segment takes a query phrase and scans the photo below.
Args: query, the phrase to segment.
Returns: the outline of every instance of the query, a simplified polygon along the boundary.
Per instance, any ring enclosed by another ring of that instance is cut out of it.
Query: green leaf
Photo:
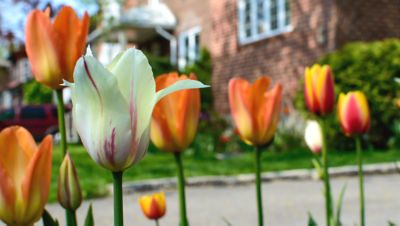
[[[396,226],[396,224],[390,221],[388,221],[389,226]]]
[[[341,209],[343,198],[347,185],[347,183],[345,183],[342,188],[340,194],[338,198],[337,204],[336,217],[336,224],[334,225],[339,226],[341,226],[342,225],[340,221]]]
[[[311,214],[312,213],[308,213],[309,218],[308,219],[308,226],[317,226],[317,224]]]
[[[43,225],[46,226],[58,226],[59,224],[57,219],[53,219],[53,218],[47,210],[45,209],[43,212],[42,217]]]
[[[223,219],[224,223],[225,222],[227,226],[232,226],[232,225],[224,216]]]
[[[85,220],[85,226],[94,226],[93,213],[92,206],[92,202],[89,206]]]
[[[320,161],[318,159],[314,158],[313,157],[312,162],[317,172],[318,176],[318,178],[323,179],[323,175],[324,175],[321,165]]]

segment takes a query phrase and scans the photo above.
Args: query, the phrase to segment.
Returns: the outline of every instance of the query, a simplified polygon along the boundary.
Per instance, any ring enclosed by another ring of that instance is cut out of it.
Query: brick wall
[[[284,105],[290,107],[292,102],[292,97],[299,88],[299,82],[304,72],[305,66],[310,65],[324,54],[333,50],[335,46],[335,18],[336,8],[331,0],[291,0],[291,7],[292,16],[291,23],[293,27],[292,31],[248,44],[243,45],[239,44],[237,32],[238,26],[237,0],[221,0],[217,1],[211,1],[212,19],[212,28],[211,37],[212,41],[209,46],[213,59],[213,67],[212,88],[215,95],[215,102],[214,106],[217,111],[221,113],[225,113],[229,112],[227,87],[229,80],[233,77],[240,77],[248,79],[252,82],[258,77],[267,75],[271,77],[274,84],[278,82],[283,85]],[[323,36],[326,41],[319,42]]]
[[[355,0],[351,1],[345,0],[337,0],[338,15],[339,21],[337,28],[337,47],[340,47],[350,41],[370,41],[394,37],[400,37],[400,0]]]
[[[200,45],[208,47],[212,55],[213,64],[212,87],[215,99],[214,108],[221,113],[229,113],[227,86],[229,81],[233,77],[243,77],[253,82],[257,77],[267,75],[271,77],[274,83],[279,82],[283,85],[284,105],[291,107],[294,94],[301,88],[299,83],[303,76],[305,67],[313,64],[323,55],[333,51],[350,41],[368,41],[381,39],[389,37],[400,37],[400,0],[291,0],[291,19],[292,31],[258,41],[243,45],[238,43],[238,21],[237,0],[162,0],[171,10],[177,18],[178,24],[173,33],[177,36],[182,32],[197,26],[201,27],[200,40]],[[142,0],[127,0],[126,8],[143,4],[148,1]]]
[[[162,0],[170,9],[173,13],[177,19],[177,25],[173,33],[177,36],[181,33],[195,27],[201,27],[200,40],[200,45],[205,46],[209,46],[210,41],[211,27],[211,16],[210,5],[209,1],[214,1],[212,0],[201,0],[203,1],[195,0]]]

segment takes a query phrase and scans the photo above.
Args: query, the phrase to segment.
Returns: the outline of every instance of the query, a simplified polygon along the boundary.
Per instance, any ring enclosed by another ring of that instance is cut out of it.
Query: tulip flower
[[[258,148],[266,145],[271,142],[277,128],[280,114],[282,93],[282,88],[280,84],[278,84],[272,89],[268,91],[271,82],[268,77],[259,77],[252,86],[246,79],[234,78],[230,80],[228,89],[229,93],[229,100],[231,112],[236,126],[243,141],[248,144],[254,146],[255,162],[255,175],[258,215],[258,225],[263,226],[263,216],[261,190],[261,171],[260,160],[261,152]]]
[[[74,211],[80,207],[82,200],[82,194],[79,181],[75,167],[75,166],[69,154],[67,153],[64,158],[59,170],[58,185],[58,198],[59,202],[65,209],[69,210]]]
[[[73,83],[73,71],[77,60],[83,53],[86,42],[86,38],[89,30],[89,18],[86,11],[81,21],[72,8],[68,6],[64,6],[54,20],[50,22],[50,10],[48,7],[45,12],[38,10],[34,10],[29,13],[26,23],[25,35],[26,45],[26,51],[31,64],[33,73],[37,81],[50,88],[58,90],[63,88],[61,85],[63,79]]]
[[[237,78],[231,79],[229,83],[229,102],[232,115],[240,135],[247,144],[252,145],[263,146],[271,141],[276,131],[279,119],[282,95],[281,94],[282,88],[280,84],[277,84],[274,88],[267,92],[271,82],[268,77],[261,77],[256,80],[253,85],[243,79]]]
[[[147,59],[141,51],[131,48],[120,54],[106,68],[92,56],[89,47],[86,56],[80,58],[77,63],[74,74],[75,83],[64,82],[66,86],[70,86],[72,91],[71,96],[73,107],[73,114],[75,125],[83,143],[93,160],[101,166],[114,172],[121,172],[141,160],[147,151],[150,135],[150,122],[153,109],[156,103],[162,98],[170,93],[183,89],[200,88],[208,87],[197,81],[191,80],[178,81],[162,90],[156,91],[152,71]]]
[[[157,148],[166,152],[176,152],[185,150],[193,140],[194,136],[195,136],[200,113],[200,91],[197,89],[193,89],[189,90],[183,90],[169,95],[165,97],[156,104],[152,114],[151,127],[151,140]],[[178,76],[178,73],[169,73],[157,77],[155,81],[156,83],[156,90],[158,91],[167,87],[178,81],[184,80],[186,79],[197,80],[196,76],[192,73],[188,78],[186,75]]]
[[[50,135],[46,136],[37,148],[35,141],[30,133],[25,128],[18,126],[13,126],[3,129],[0,133],[0,219],[8,225],[31,225],[40,219],[49,194],[51,177],[52,157],[52,140]]]
[[[156,104],[152,115],[151,126],[151,139],[156,147],[166,152],[174,153],[178,172],[178,187],[180,195],[180,207],[181,221],[183,226],[187,226],[186,207],[184,185],[184,179],[182,162],[180,152],[186,149],[193,140],[195,136],[200,113],[200,91],[197,89],[192,89],[190,90],[182,90],[169,95],[161,100]],[[156,77],[156,89],[157,91],[165,88],[178,81],[193,80],[197,80],[196,76],[192,73],[188,78],[185,74],[179,77],[178,73],[174,72]]]
[[[157,220],[165,215],[166,209],[166,205],[164,193],[156,193],[158,194],[154,194],[147,196],[142,196],[142,197],[138,199],[140,205],[143,212],[146,216],[147,218]]]
[[[155,104],[165,96],[173,92],[185,89],[209,87],[197,81],[187,79],[179,81],[157,92],[152,71],[147,59],[143,53],[135,48],[131,48],[122,53],[118,54],[106,68],[93,57],[89,48],[87,54],[79,59],[75,67],[73,84],[65,81],[65,85],[71,86],[71,97],[73,105],[73,111],[74,123],[83,143],[93,160],[101,166],[113,172],[114,180],[114,190],[115,208],[115,225],[122,225],[122,172],[126,169],[139,162],[144,156],[147,150],[150,139],[150,127],[151,117]]]
[[[347,136],[353,136],[355,139],[357,152],[358,172],[359,176],[360,198],[360,225],[363,226],[365,225],[365,217],[363,179],[362,162],[362,155],[360,135],[368,132],[370,127],[370,112],[367,100],[365,96],[362,92],[358,91],[354,91],[346,94],[341,93],[339,97],[338,106],[338,114],[343,133]]]
[[[310,112],[316,115],[321,116],[327,115],[333,111],[335,102],[334,84],[332,72],[331,68],[327,65],[321,66],[316,64],[309,68],[307,67],[305,71],[304,88],[304,93],[305,101],[306,105]],[[331,195],[329,178],[328,169],[329,168],[327,160],[327,150],[326,145],[323,145],[322,152],[322,165],[323,165],[325,192],[324,191],[325,197],[326,221],[328,226],[330,226],[331,222],[333,218],[333,213],[331,201]],[[324,120],[320,120],[321,127],[325,128]],[[325,143],[324,136],[324,130],[322,130],[322,143]]]
[[[306,125],[305,134],[305,141],[307,145],[313,153],[318,154],[321,152],[322,148],[322,130],[318,122],[316,121],[307,121]]]
[[[306,105],[309,110],[314,114],[319,115],[325,115],[332,112],[334,108],[335,101],[334,86],[333,77],[331,69],[328,65],[321,66],[316,64],[309,68],[307,67],[305,71],[304,89],[304,93]]]
[[[341,93],[339,97],[338,106],[338,114],[340,123],[344,134],[348,136],[360,135],[368,132],[370,127],[370,113],[367,100],[365,96],[362,92],[358,91],[353,91],[355,92],[350,92],[346,94]]]

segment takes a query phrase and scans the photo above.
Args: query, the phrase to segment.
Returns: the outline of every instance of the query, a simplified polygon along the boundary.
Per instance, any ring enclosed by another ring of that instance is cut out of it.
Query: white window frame
[[[268,38],[287,32],[293,31],[293,28],[290,21],[288,25],[285,25],[285,19],[286,15],[285,6],[285,0],[277,0],[277,19],[278,25],[277,29],[271,30],[270,26],[271,22],[270,17],[270,6],[271,0],[264,0],[263,7],[263,12],[264,32],[260,34],[257,31],[257,4],[258,0],[250,0],[250,13],[251,35],[248,37],[246,37],[245,16],[245,4],[246,0],[238,0],[238,35],[240,44],[246,44]]]
[[[178,62],[178,66],[180,70],[184,69],[184,68],[187,64],[195,62],[199,57],[199,53],[200,51],[196,54],[196,41],[195,39],[196,35],[200,35],[201,29],[200,27],[195,27],[179,34],[178,41],[179,55]],[[189,49],[187,50],[185,46],[185,39],[188,38],[188,45]],[[185,53],[188,52],[188,60],[187,62],[186,57]],[[199,48],[200,49],[200,45]]]

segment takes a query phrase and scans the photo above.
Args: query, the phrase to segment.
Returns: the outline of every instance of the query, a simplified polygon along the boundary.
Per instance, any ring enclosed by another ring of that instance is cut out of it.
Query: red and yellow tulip
[[[282,92],[282,88],[280,84],[278,84],[272,89],[268,91],[271,82],[269,77],[260,77],[252,85],[244,79],[236,78],[231,79],[229,83],[229,102],[232,115],[240,135],[247,144],[261,146],[266,144],[271,141],[276,131],[280,115]]]
[[[200,93],[199,89],[191,89],[189,90],[183,90],[170,94],[159,101],[156,105],[153,111],[151,123],[151,140],[157,148],[166,152],[177,152],[185,150],[193,140],[196,133],[200,111]],[[167,87],[178,81],[190,79],[191,80],[198,80],[194,74],[190,74],[190,76],[183,75],[179,76],[178,73],[169,73],[157,77],[155,82],[157,91]]]
[[[148,196],[144,196],[138,199],[140,205],[143,212],[149,219],[153,219],[156,220],[164,216],[166,211],[166,205],[164,193],[156,193],[158,194],[153,194]]]
[[[346,94],[341,93],[339,97],[338,106],[338,114],[340,123],[343,131],[345,135],[349,136],[360,135],[368,132],[370,127],[370,112],[367,100],[365,96],[362,92],[358,91],[354,91]]]
[[[305,71],[304,92],[305,100],[307,108],[314,114],[321,115],[325,115],[333,111],[335,102],[334,85],[333,77],[331,69],[328,65],[319,66],[317,63],[310,68],[307,67]]]
[[[59,170],[58,185],[58,199],[60,204],[66,209],[75,211],[81,205],[82,199],[82,194],[78,177],[75,167],[74,163],[70,157],[69,153],[67,153],[64,158]]]
[[[8,225],[30,225],[39,220],[41,216],[48,197],[50,187],[52,160],[52,140],[50,135],[46,136],[38,148],[32,136],[25,128],[17,126],[13,126],[3,129],[0,133],[0,219]]]
[[[45,12],[38,10],[34,10],[30,12],[27,19],[25,33],[26,47],[26,51],[31,64],[33,73],[37,81],[48,87],[55,89],[62,89],[61,83],[63,79],[73,83],[73,73],[76,61],[82,56],[84,49],[89,28],[89,18],[86,11],[81,21],[71,7],[64,6],[56,17],[52,23],[50,20],[50,10],[48,7]]]

